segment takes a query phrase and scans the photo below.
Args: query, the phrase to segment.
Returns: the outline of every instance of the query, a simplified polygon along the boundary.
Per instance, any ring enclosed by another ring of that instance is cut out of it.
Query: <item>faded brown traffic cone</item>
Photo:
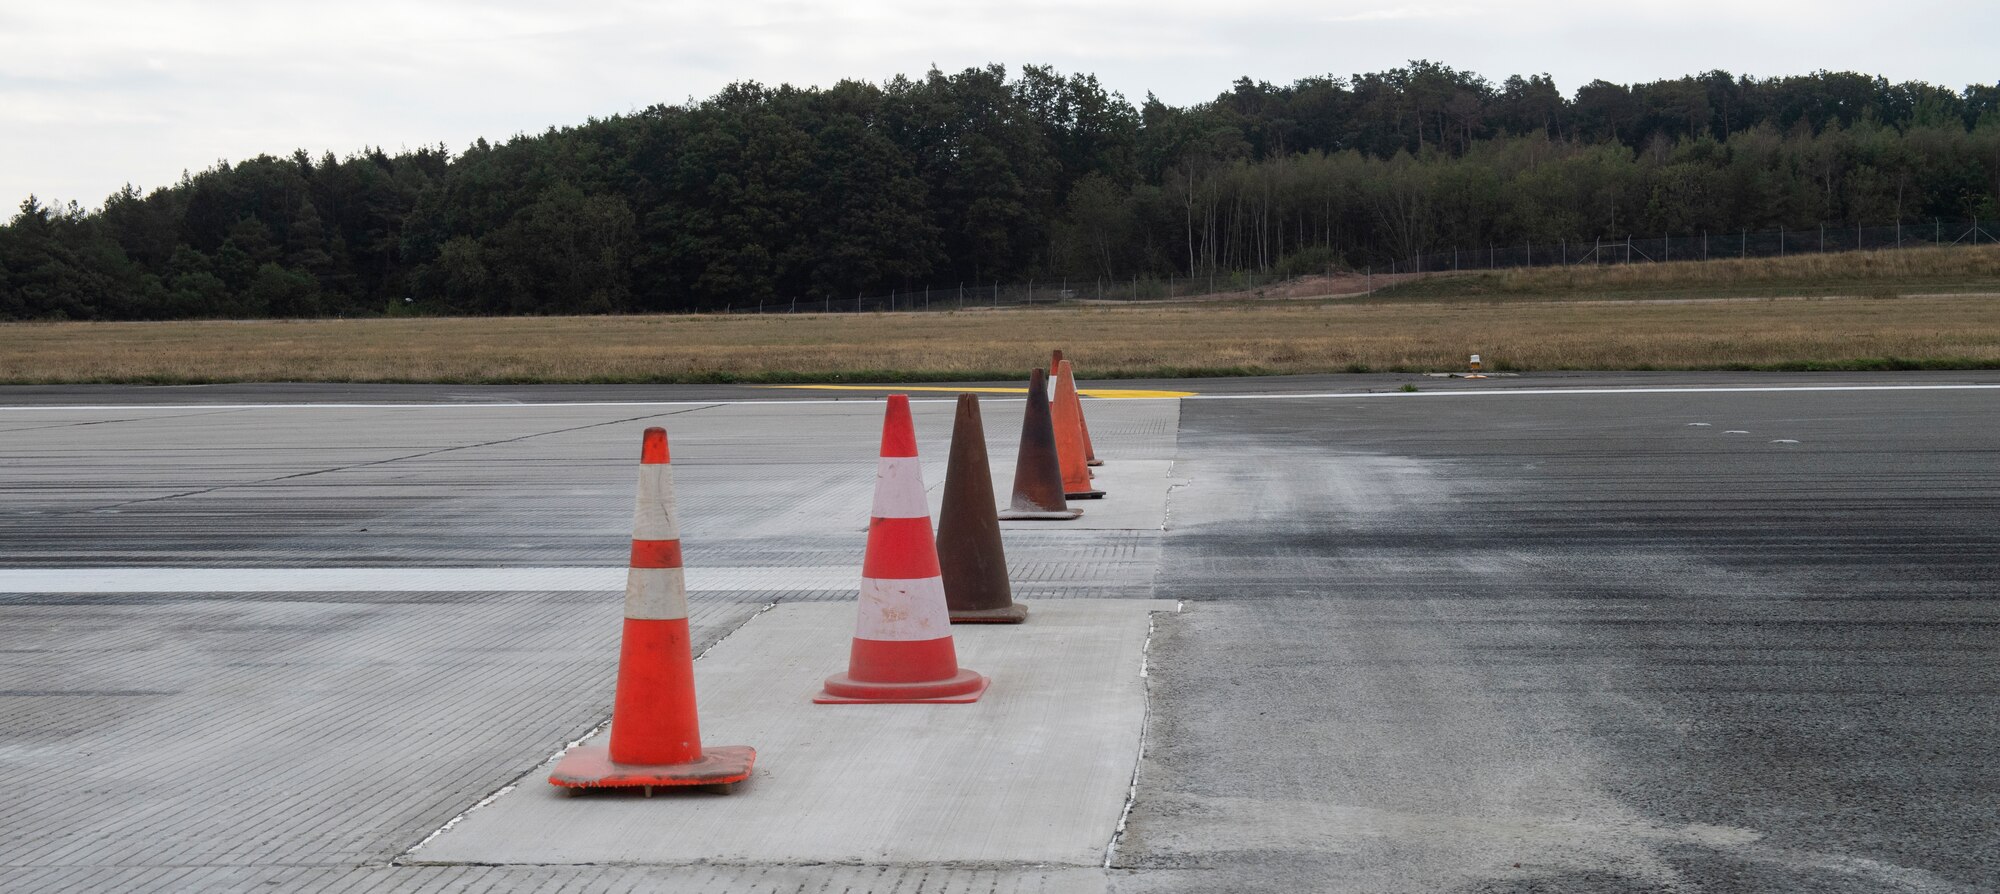
[[[1081,432],[1086,464],[1090,466],[1100,466],[1104,464],[1094,452],[1094,448],[1087,422],[1082,410],[1079,397],[1076,402],[1076,414]],[[1051,372],[1064,369],[1064,356],[1062,350],[1057,349],[1052,352]],[[1074,381],[1072,377],[1071,384],[1074,389]],[[1073,375],[1073,368],[1068,374]]]
[[[1083,510],[1067,506],[1048,393],[1048,376],[1045,370],[1038,368],[1032,371],[1027,397],[1010,507],[999,514],[1001,520],[1058,520],[1073,519],[1083,514]]]
[[[1069,370],[1070,364],[1065,359],[1058,369],[1056,394],[1051,403],[1051,412],[1064,491],[1066,499],[1092,499],[1104,497],[1105,492],[1092,486],[1083,446],[1077,398]]]
[[[1028,607],[1012,602],[1011,594],[977,395],[968,393],[959,395],[939,520],[936,544],[951,623],[1020,623],[1027,617]]]

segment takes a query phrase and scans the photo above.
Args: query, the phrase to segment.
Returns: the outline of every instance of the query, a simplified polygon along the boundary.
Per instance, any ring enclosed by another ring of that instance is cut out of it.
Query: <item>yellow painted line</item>
[[[1026,388],[1012,387],[952,387],[932,386],[807,384],[803,385],[768,385],[752,386],[761,388],[898,392],[926,392],[1020,394],[1028,393]],[[1156,390],[1086,388],[1077,392],[1084,396],[1107,399],[1130,398],[1175,398],[1195,396],[1195,392]]]

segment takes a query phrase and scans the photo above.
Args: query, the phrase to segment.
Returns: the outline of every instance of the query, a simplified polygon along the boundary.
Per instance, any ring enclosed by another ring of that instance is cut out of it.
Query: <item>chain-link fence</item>
[[[1825,225],[1817,228],[1625,236],[1614,239],[1496,244],[1420,254],[1357,270],[1327,270],[1324,275],[1345,277],[1340,283],[1313,283],[1314,275],[1243,272],[1225,272],[1113,278],[1033,280],[1021,283],[974,282],[927,286],[872,295],[806,297],[727,305],[725,313],[846,313],[992,309],[1103,303],[1157,302],[1222,297],[1318,297],[1330,285],[1335,292],[1363,292],[1410,275],[1460,271],[1785,257],[1804,254],[1911,248],[2000,244],[2000,221],[1936,221],[1878,226]]]
[[[1489,244],[1484,247],[1428,253],[1391,261],[1388,273],[1425,273],[1529,267],[1619,264],[1783,257],[1804,254],[1962,245],[1996,244],[1994,221],[1935,221],[1874,226],[1825,225],[1815,228],[1644,235],[1586,241],[1559,240],[1552,243]]]

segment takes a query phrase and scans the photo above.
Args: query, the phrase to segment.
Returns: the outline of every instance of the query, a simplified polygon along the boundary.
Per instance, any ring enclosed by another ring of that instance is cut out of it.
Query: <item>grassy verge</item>
[[[1511,370],[2000,368],[2000,296],[1960,295],[1870,299],[1580,303],[1433,299],[1424,303],[1340,301],[881,314],[435,319],[133,323],[33,323],[0,325],[0,383],[200,383],[258,381],[509,383],[556,382],[758,382],[925,381],[1016,378],[1057,346],[1066,349],[1092,378],[1460,369],[1468,353],[1480,352],[1493,368]]]

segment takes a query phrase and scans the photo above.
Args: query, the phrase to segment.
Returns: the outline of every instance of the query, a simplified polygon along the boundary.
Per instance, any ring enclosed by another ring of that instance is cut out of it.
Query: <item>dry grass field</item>
[[[776,316],[674,316],[131,323],[22,323],[0,326],[0,380],[8,383],[304,381],[399,382],[819,382],[1015,378],[1056,346],[1068,350],[1091,378],[1208,374],[1450,370],[1478,351],[1497,369],[1827,369],[2000,367],[2000,294],[1895,298],[1759,299],[1716,301],[1566,301],[1290,302],[915,313]]]

